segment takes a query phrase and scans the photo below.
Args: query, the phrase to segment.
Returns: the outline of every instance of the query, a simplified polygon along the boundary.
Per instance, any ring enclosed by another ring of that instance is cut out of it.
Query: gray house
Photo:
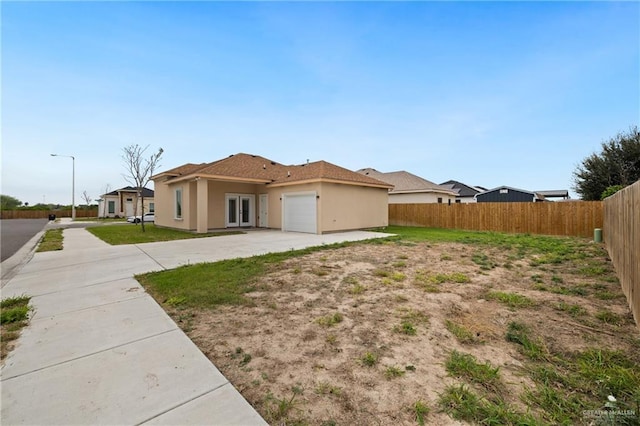
[[[448,181],[441,183],[440,186],[451,189],[457,193],[455,203],[472,203],[476,202],[475,195],[480,193],[486,191],[486,189],[481,187],[470,186],[458,181],[452,180],[448,180]]]
[[[501,186],[487,191],[476,194],[475,198],[477,202],[538,202],[545,201],[545,197],[538,193],[506,186]]]

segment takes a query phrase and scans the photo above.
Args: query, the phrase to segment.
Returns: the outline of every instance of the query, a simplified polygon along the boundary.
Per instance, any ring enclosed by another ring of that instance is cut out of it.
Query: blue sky
[[[188,2],[2,2],[2,193],[33,204],[40,202],[71,203],[71,159],[49,157],[50,152],[76,156],[76,204],[84,190],[97,199],[107,183],[113,189],[128,185],[123,178],[122,148],[132,144],[149,145],[149,152],[164,148],[161,170],[191,162],[209,162],[240,152],[257,154],[288,165],[323,159],[353,170],[369,166],[384,172],[405,170],[438,183],[450,179],[487,187],[506,185],[532,190],[571,188],[574,167],[605,140],[640,122],[640,2]]]

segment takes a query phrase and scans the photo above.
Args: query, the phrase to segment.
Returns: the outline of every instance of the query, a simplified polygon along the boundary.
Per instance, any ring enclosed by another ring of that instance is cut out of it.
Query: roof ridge
[[[282,184],[286,182],[293,182],[317,179],[324,179],[379,186],[393,187],[382,180],[360,174],[348,169],[325,160],[321,160],[295,165],[283,165],[260,155],[237,153],[211,163],[204,163],[196,166],[192,162],[166,172],[160,173],[156,176],[167,175],[183,178],[200,174],[204,176],[225,176],[239,179],[256,180],[265,183],[275,183]]]
[[[525,189],[518,188],[506,185],[502,185],[489,189],[486,191],[484,192],[490,192],[495,190],[504,188],[505,189],[509,189],[517,191],[529,193],[533,194],[536,191],[533,191]]]

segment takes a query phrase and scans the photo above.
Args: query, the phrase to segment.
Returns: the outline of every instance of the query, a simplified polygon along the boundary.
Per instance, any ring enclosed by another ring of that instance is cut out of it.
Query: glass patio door
[[[244,227],[253,226],[253,201],[254,195],[227,194],[225,197],[226,201],[226,210],[225,214],[226,218],[226,227]]]
[[[240,208],[239,215],[240,219],[240,226],[252,226],[251,215],[251,198],[247,196],[239,196],[240,202],[239,204]]]
[[[234,196],[227,196],[226,199],[227,210],[226,227],[235,227],[239,226],[238,217],[238,197]]]

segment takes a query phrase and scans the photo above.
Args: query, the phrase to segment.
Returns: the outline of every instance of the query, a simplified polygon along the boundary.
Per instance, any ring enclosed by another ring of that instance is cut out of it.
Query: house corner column
[[[208,229],[208,181],[205,179],[198,179],[197,182],[197,227],[196,229],[197,233],[207,233]]]

